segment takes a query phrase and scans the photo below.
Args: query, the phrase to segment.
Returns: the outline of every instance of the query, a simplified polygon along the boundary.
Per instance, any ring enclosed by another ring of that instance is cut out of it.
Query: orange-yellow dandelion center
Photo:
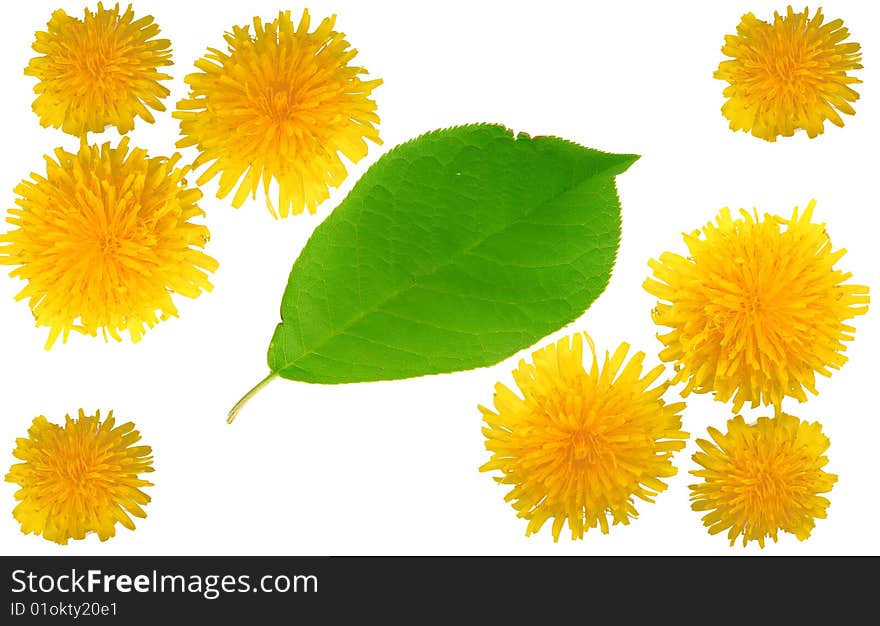
[[[276,123],[286,121],[292,118],[294,113],[294,99],[288,90],[277,89],[270,92],[264,99],[265,103],[263,107],[264,113],[268,119]]]
[[[803,360],[806,354],[816,350],[823,338],[814,325],[813,315],[832,306],[826,300],[831,294],[831,289],[803,280],[804,276],[812,276],[823,269],[823,259],[802,252],[802,240],[784,232],[774,241],[770,238],[778,232],[775,223],[757,225],[763,236],[755,240],[744,236],[739,242],[732,263],[713,263],[706,255],[716,254],[714,250],[706,247],[695,261],[717,269],[705,275],[703,288],[694,294],[707,315],[701,324],[694,324],[685,331],[683,338],[705,347],[719,346],[727,350],[719,356],[721,364],[735,363],[752,371],[760,378],[764,378],[769,368],[785,359],[790,362]]]
[[[311,56],[311,49],[299,50],[294,62],[282,55],[289,54],[279,43],[270,40],[266,45],[274,48],[271,54],[254,55],[254,43],[232,52],[227,62],[230,66],[245,68],[241,86],[217,86],[221,89],[208,107],[221,123],[230,125],[242,149],[254,158],[265,159],[267,149],[285,153],[292,145],[305,156],[321,150],[319,145],[329,140],[337,133],[333,130],[343,124],[348,124],[351,104],[350,85],[333,77],[345,70],[344,65],[336,67],[332,59],[326,59],[327,66],[307,73],[299,67],[304,61],[300,57]],[[282,171],[286,169],[283,159],[278,159],[278,168]],[[320,52],[314,55],[316,65],[322,57]]]
[[[155,240],[156,236],[150,237],[146,225],[141,225],[140,230],[133,221],[127,224],[116,221],[111,218],[106,221],[88,222],[80,224],[79,242],[82,254],[89,257],[96,266],[113,266],[117,269],[122,269],[124,259],[129,258],[128,266],[131,267],[131,258],[139,247],[149,246],[151,238]],[[137,213],[139,206],[135,202],[120,203],[110,212],[111,216]]]
[[[296,85],[286,82],[279,81],[266,86],[264,90],[251,101],[256,113],[262,116],[267,123],[276,124],[294,120],[297,110],[297,105],[302,102],[297,93]],[[258,84],[254,89],[259,90]]]
[[[571,471],[579,473],[595,471],[602,468],[615,466],[619,457],[625,454],[621,441],[615,441],[614,434],[601,427],[601,423],[607,419],[597,416],[595,423],[579,427],[564,433],[560,440],[560,445],[565,447],[567,453],[556,457],[566,459]],[[637,447],[639,437],[629,435],[629,442]],[[606,420],[612,423],[621,421],[613,417]]]
[[[814,90],[821,81],[821,73],[825,69],[817,62],[816,53],[809,50],[803,41],[796,40],[791,42],[782,50],[771,48],[771,52],[762,54],[757,58],[752,71],[746,70],[746,74],[751,74],[755,86],[764,90],[769,98],[781,98]]]
[[[104,94],[111,95],[118,92],[124,87],[127,77],[126,69],[129,64],[129,60],[123,51],[111,41],[102,40],[95,42],[84,42],[83,48],[77,48],[71,51],[73,56],[66,72],[70,80],[85,78],[82,82],[82,87]]]
[[[740,463],[739,467],[734,470],[732,478],[732,491],[738,494],[742,499],[747,514],[750,518],[760,511],[766,517],[776,519],[778,515],[783,515],[786,508],[786,503],[792,501],[791,488],[791,478],[784,468],[789,460],[784,458],[785,463],[781,463],[774,459],[760,459],[750,458]]]
[[[575,462],[591,462],[597,459],[606,449],[605,443],[600,435],[587,431],[576,431],[570,435],[569,441],[570,451],[569,458]]]
[[[276,82],[266,86],[258,85],[249,85],[246,94],[240,104],[240,110],[251,110],[251,122],[243,124],[240,128],[244,135],[258,133],[264,138],[264,143],[254,145],[257,149],[261,146],[274,146],[276,150],[280,149],[283,142],[300,142],[310,137],[319,136],[321,132],[320,125],[315,122],[315,113],[320,117],[321,112],[309,111],[309,103],[300,95],[297,83],[292,82]],[[279,171],[286,169],[283,161],[279,161]],[[258,149],[254,155],[260,155]]]
[[[791,282],[774,275],[771,267],[764,268],[759,261],[753,264],[743,264],[731,272],[722,272],[714,278],[715,288],[705,292],[708,297],[705,302],[706,310],[711,313],[707,322],[722,338],[731,323],[749,335],[752,340],[758,340],[758,335],[766,334],[776,336],[784,343],[793,337],[788,333],[777,333],[779,329],[793,330],[797,328],[794,312],[787,305],[790,298],[801,296],[796,282]],[[772,277],[772,280],[762,280],[762,274]],[[757,255],[760,250],[752,250]]]
[[[584,504],[578,493],[588,488],[604,492],[608,504],[624,505],[633,491],[637,489],[642,476],[635,468],[651,460],[656,451],[653,442],[642,429],[646,426],[627,419],[625,407],[626,399],[609,389],[605,402],[576,407],[585,401],[572,389],[561,391],[558,399],[565,398],[576,406],[546,406],[541,400],[531,411],[531,428],[521,430],[516,438],[523,469],[538,470],[529,473],[531,479],[523,479],[527,483],[534,480],[536,489],[545,490],[549,505],[555,506],[574,501]]]
[[[100,287],[107,292],[116,290],[137,276],[146,276],[148,270],[156,261],[149,258],[161,239],[160,234],[153,231],[150,222],[141,218],[140,214],[144,209],[138,199],[133,197],[117,198],[98,187],[91,198],[82,200],[69,210],[68,251],[67,255],[71,264],[81,267],[84,274],[92,277],[89,284],[93,288]],[[161,192],[150,200],[161,208],[171,199]]]
[[[83,495],[87,492],[103,486],[106,471],[110,466],[102,467],[101,461],[93,448],[89,447],[84,447],[67,454],[51,459],[47,472],[52,474],[51,482],[63,487],[68,493],[75,495]]]

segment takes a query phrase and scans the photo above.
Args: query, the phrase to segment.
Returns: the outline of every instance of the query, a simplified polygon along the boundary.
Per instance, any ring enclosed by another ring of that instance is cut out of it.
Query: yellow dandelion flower
[[[169,75],[158,71],[159,67],[172,65],[168,39],[154,39],[160,30],[150,15],[135,20],[131,5],[121,14],[118,3],[112,10],[105,10],[99,2],[96,13],[86,9],[83,20],[70,17],[61,9],[53,13],[45,31],[37,32],[32,48],[41,55],[30,60],[24,73],[41,81],[33,88],[37,96],[32,105],[43,126],[51,126],[77,136],[83,136],[88,132],[101,132],[108,126],[115,126],[122,135],[131,130],[137,115],[151,124],[154,120],[150,110],[165,111],[161,100],[171,92],[158,81],[171,79]]]
[[[348,174],[339,154],[356,163],[368,153],[366,138],[379,145],[377,105],[367,97],[382,80],[360,80],[366,69],[348,65],[357,52],[334,27],[335,16],[323,20],[314,32],[309,33],[310,18],[307,9],[296,28],[288,11],[279,12],[278,19],[264,24],[257,16],[253,20],[254,34],[246,27],[235,26],[226,36],[228,54],[213,48],[194,65],[201,71],[185,77],[190,89],[189,98],[180,101],[173,116],[179,119],[182,136],[177,147],[196,146],[199,152],[193,167],[212,163],[197,181],[201,185],[219,174],[218,198],[226,197],[238,185],[231,204],[238,209],[249,194],[255,198],[261,179],[271,214],[282,217],[303,212],[303,207],[313,214],[318,204],[329,197],[328,186],[338,187]],[[277,214],[269,197],[272,180],[278,184]]]
[[[758,19],[751,13],[744,14],[735,34],[726,36],[722,52],[731,59],[722,61],[713,77],[728,82],[722,94],[727,98],[721,112],[730,122],[730,129],[749,131],[755,136],[773,142],[779,136],[793,136],[795,129],[804,129],[811,138],[823,133],[825,119],[841,127],[844,123],[838,113],[855,114],[851,104],[860,96],[849,85],[862,82],[847,72],[862,68],[859,43],[843,42],[849,35],[840,18],[824,24],[821,9],[810,19],[808,8],[802,13],[794,13],[790,5],[784,17],[775,12],[772,24]]]
[[[69,539],[81,539],[94,531],[103,542],[114,535],[117,521],[130,530],[136,528],[130,516],[147,517],[142,507],[151,500],[140,488],[153,485],[138,475],[153,471],[151,447],[132,445],[140,441],[140,435],[131,422],[116,426],[112,410],[102,422],[99,411],[93,416],[86,416],[80,408],[77,420],[67,416],[64,427],[51,423],[42,415],[34,419],[27,438],[18,438],[13,455],[22,462],[13,465],[4,480],[21,486],[14,496],[19,503],[12,512],[24,534],[33,533],[60,544],[67,544]]]
[[[808,538],[815,524],[814,518],[825,518],[829,500],[817,494],[830,492],[837,479],[837,475],[825,473],[822,468],[829,462],[823,454],[829,448],[829,439],[822,433],[821,424],[804,422],[790,415],[779,413],[774,418],[762,417],[755,424],[747,425],[740,415],[728,421],[728,432],[724,434],[711,426],[708,431],[714,443],[703,439],[696,440],[703,452],[696,452],[692,458],[703,468],[689,472],[705,481],[690,486],[693,511],[709,511],[702,519],[710,534],[716,534],[726,530],[732,546],[741,534],[744,547],[751,540],[756,540],[763,549],[767,536],[776,541],[779,530],[795,534],[800,541]]]
[[[17,208],[10,209],[7,221],[16,228],[0,236],[0,264],[18,265],[9,275],[28,281],[16,299],[28,299],[38,326],[50,327],[47,350],[60,335],[65,342],[71,330],[94,336],[98,331],[119,341],[121,332],[126,330],[136,343],[148,328],[178,312],[170,296],[174,293],[193,298],[212,288],[206,277],[218,267],[216,261],[200,251],[210,236],[206,227],[189,221],[204,214],[197,204],[202,192],[186,185],[184,168],[175,167],[180,156],[148,158],[144,150],[136,148],[129,151],[127,137],[116,147],[82,145],[77,155],[58,148],[53,159],[47,155],[46,176],[35,174],[15,187]]]
[[[688,434],[681,430],[682,403],[665,404],[661,397],[669,385],[668,381],[649,389],[665,370],[661,364],[642,376],[644,353],[638,352],[625,363],[629,345],[621,344],[610,358],[607,352],[600,369],[592,340],[585,335],[593,358],[589,372],[584,368],[582,334],[572,335],[533,353],[534,365],[522,360],[513,374],[523,398],[500,383],[495,386],[494,411],[480,406],[486,426],[483,431],[492,458],[479,469],[483,471],[500,470],[499,484],[515,485],[505,498],[527,523],[526,535],[538,532],[548,518],[553,518],[552,535],[557,541],[566,519],[573,539],[582,539],[584,532],[598,525],[605,534],[609,529],[609,516],[614,524],[628,524],[631,517],[637,517],[633,497],[652,502],[655,495],[667,487],[661,478],[673,476],[677,471],[671,462],[672,453],[683,448]]]
[[[867,311],[868,287],[845,283],[852,275],[833,267],[846,251],[833,249],[824,225],[811,222],[815,202],[811,200],[803,214],[796,207],[790,219],[767,215],[761,220],[742,209],[740,219],[733,219],[727,207],[721,210],[716,222],[683,237],[689,252],[688,258],[667,251],[649,263],[655,277],[645,280],[644,289],[660,299],[652,314],[656,324],[673,328],[671,332],[657,336],[666,345],[659,358],[674,363],[677,372],[672,382],[688,381],[681,394],[714,392],[716,399],[725,403],[733,396],[733,412],[738,412],[744,404],[773,404],[778,410],[785,395],[806,401],[805,389],[816,395],[815,373],[829,376],[846,362],[844,341],[852,340],[855,329],[844,322]]]

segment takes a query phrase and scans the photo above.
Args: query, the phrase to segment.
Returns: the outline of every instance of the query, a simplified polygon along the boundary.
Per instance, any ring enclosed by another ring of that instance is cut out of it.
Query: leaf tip
[[[638,154],[609,154],[610,157],[613,157],[613,166],[614,174],[617,175],[626,171],[636,162],[642,157]]]

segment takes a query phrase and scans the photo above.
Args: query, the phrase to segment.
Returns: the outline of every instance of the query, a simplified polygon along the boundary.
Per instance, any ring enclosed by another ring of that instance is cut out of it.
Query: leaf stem
[[[245,404],[256,394],[278,376],[278,372],[270,372],[267,376],[246,393],[233,407],[229,412],[227,418],[227,423],[231,424]]]

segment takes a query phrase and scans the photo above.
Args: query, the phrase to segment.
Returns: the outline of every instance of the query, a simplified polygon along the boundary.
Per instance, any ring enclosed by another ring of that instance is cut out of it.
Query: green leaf
[[[270,375],[260,386],[277,376],[314,383],[344,383],[397,379],[490,366],[578,318],[607,286],[620,238],[620,209],[613,177],[625,171],[638,157],[604,153],[559,138],[516,135],[498,125],[471,125],[429,132],[388,152],[364,174],[341,204],[316,229],[293,266],[282,301],[281,318],[268,349]]]

